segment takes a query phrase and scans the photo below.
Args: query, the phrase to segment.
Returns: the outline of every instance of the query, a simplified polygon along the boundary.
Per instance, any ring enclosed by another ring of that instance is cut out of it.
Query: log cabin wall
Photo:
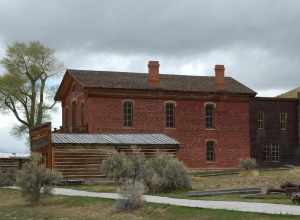
[[[1,174],[2,173],[15,172],[21,169],[23,164],[29,159],[25,158],[17,158],[11,157],[9,158],[0,158],[0,176]]]
[[[101,170],[102,162],[113,154],[118,153],[124,153],[128,155],[133,154],[143,154],[147,158],[151,158],[158,155],[158,154],[165,153],[172,155],[176,158],[177,149],[172,146],[138,146],[122,146],[100,145],[69,145],[54,145],[53,150],[54,158],[54,163],[53,168],[58,171],[62,173],[65,179],[96,179],[103,178],[104,176]]]

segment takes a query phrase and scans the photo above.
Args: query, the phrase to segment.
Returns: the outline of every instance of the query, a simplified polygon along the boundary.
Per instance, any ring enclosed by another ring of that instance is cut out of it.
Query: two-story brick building
[[[62,104],[62,128],[58,133],[65,134],[76,134],[80,133],[109,135],[116,134],[163,134],[177,141],[179,145],[177,156],[190,168],[229,168],[238,167],[240,160],[252,157],[257,158],[259,162],[270,161],[282,161],[287,163],[296,161],[295,155],[298,150],[298,99],[256,98],[256,92],[230,77],[225,77],[225,69],[223,65],[215,65],[215,76],[197,76],[160,74],[158,61],[149,61],[148,66],[148,73],[139,73],[83,70],[67,70],[55,97]]]

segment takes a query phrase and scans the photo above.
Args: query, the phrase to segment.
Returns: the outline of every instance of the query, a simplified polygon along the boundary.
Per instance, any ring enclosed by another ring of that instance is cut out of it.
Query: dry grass
[[[294,220],[299,219],[298,217],[275,215],[264,215],[227,211],[190,208],[171,206],[148,204],[146,204],[144,208],[131,212],[119,212],[117,213],[113,211],[113,201],[101,199],[80,197],[50,197],[44,200],[40,205],[33,207],[27,205],[22,198],[20,193],[12,190],[0,189],[0,220],[82,220],[149,220],[153,219],[158,220],[178,220],[182,219],[189,220],[194,220],[198,219],[205,220],[241,220],[250,220],[254,219],[263,220]]]
[[[200,177],[196,175],[192,176],[192,184],[193,190],[198,191],[218,189],[243,188],[248,187],[258,187],[264,189],[266,189],[270,187],[277,188],[283,183],[287,181],[293,182],[300,183],[300,168],[294,168],[296,169],[286,170],[274,169],[270,171],[262,171],[248,172],[237,175],[212,176],[208,177]],[[191,197],[187,196],[185,191],[169,193],[163,193],[159,195],[180,198],[198,199],[213,200],[226,200],[237,201],[258,202],[273,203],[288,204],[292,204],[291,200],[287,196],[283,195],[271,196],[266,196],[262,198],[252,198],[250,199],[242,198],[238,195],[213,196],[207,197]],[[100,184],[88,185],[70,186],[72,188],[89,191],[100,192],[114,192],[118,191],[118,187],[112,183],[98,183]]]
[[[263,188],[274,187],[278,188],[281,184],[287,181],[292,182],[300,183],[300,168],[297,168],[289,170],[283,170],[261,171],[254,175],[248,175],[244,174],[238,175],[218,176],[206,177],[195,177],[197,176],[192,177],[193,187],[194,190],[202,190],[234,188],[257,187]]]

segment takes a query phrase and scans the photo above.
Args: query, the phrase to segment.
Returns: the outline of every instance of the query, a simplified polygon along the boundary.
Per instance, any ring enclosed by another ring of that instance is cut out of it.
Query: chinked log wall
[[[23,164],[23,163],[27,161],[27,159],[23,158],[0,158],[0,173],[11,172],[15,172],[21,168]]]
[[[61,172],[66,179],[97,179],[105,177],[101,171],[101,166],[103,161],[110,156],[115,153],[120,152],[127,154],[143,154],[147,158],[152,157],[161,153],[167,153],[176,156],[177,150],[176,148],[167,146],[159,148],[155,147],[145,147],[137,148],[125,147],[103,146],[95,146],[91,145],[87,146],[61,145],[55,145],[54,148],[54,161],[53,168],[56,170]]]

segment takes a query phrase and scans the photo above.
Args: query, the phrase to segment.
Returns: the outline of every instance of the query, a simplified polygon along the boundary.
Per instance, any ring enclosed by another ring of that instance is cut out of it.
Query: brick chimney
[[[225,73],[225,69],[224,65],[215,65],[215,83],[216,91],[224,91],[225,89],[225,81],[224,77]]]
[[[159,61],[149,61],[148,66],[148,82],[150,86],[156,86],[158,85],[160,80],[159,79]]]

